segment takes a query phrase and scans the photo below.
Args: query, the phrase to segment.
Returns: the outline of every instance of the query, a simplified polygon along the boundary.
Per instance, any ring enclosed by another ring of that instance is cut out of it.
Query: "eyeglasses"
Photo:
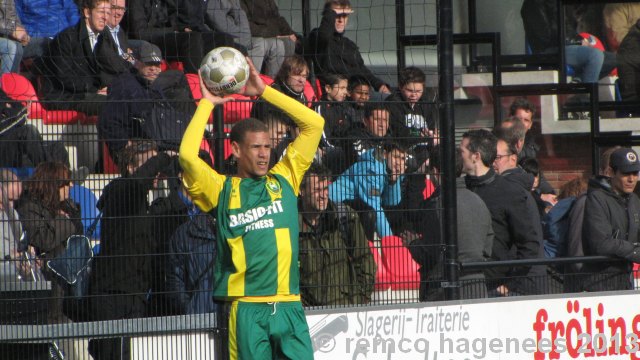
[[[111,10],[115,10],[126,11],[127,9],[127,7],[118,6],[116,5],[112,5],[111,8]]]
[[[502,155],[496,155],[495,161],[500,161],[503,157],[507,157],[512,155],[514,154],[506,154]]]

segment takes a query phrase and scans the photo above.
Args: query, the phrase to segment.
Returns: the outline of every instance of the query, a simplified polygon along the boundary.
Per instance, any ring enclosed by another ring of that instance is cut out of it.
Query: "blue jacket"
[[[216,249],[215,233],[212,216],[206,214],[200,214],[195,216],[188,222],[180,226],[173,235],[170,242],[171,253],[167,263],[167,295],[180,314],[210,313],[216,311],[216,306],[211,295],[213,290],[213,268],[215,263]]]
[[[45,37],[52,38],[64,29],[76,24],[80,19],[80,13],[78,8],[73,0],[15,0],[15,3],[19,18],[29,34],[32,38]]]
[[[378,148],[373,148],[362,154],[359,160],[348,169],[334,182],[329,186],[329,196],[332,201],[337,202],[341,202],[358,199],[363,201],[372,208],[376,213],[376,231],[380,237],[393,235],[389,224],[384,213],[383,206],[394,206],[399,204],[401,199],[401,190],[402,176],[393,185],[389,181],[389,177],[386,162],[382,154],[382,149]]]
[[[567,252],[569,224],[569,215],[574,203],[577,199],[574,197],[570,197],[559,200],[543,218],[544,244],[545,257],[549,258],[562,257],[566,256]]]

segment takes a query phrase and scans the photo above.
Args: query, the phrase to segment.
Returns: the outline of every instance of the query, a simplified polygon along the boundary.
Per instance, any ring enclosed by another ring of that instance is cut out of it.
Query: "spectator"
[[[44,55],[52,38],[56,36],[63,30],[72,26],[76,25],[81,18],[79,9],[75,2],[71,0],[59,0],[55,1],[47,0],[15,0],[16,9],[19,17],[26,31],[30,36],[29,46],[24,49],[23,58],[40,57]]]
[[[234,38],[235,43],[247,49],[251,47],[251,32],[247,16],[240,4],[240,0],[210,0],[206,2],[205,22],[208,26],[217,31],[224,31]]]
[[[34,167],[38,164],[46,160],[46,155],[42,137],[35,126],[27,123],[27,109],[19,103],[10,99],[2,89],[0,89],[0,112],[2,115],[2,120],[0,120],[0,167]]]
[[[167,272],[167,297],[172,300],[176,309],[175,313],[179,315],[189,314],[210,313],[215,312],[217,307],[211,296],[213,289],[213,274],[211,270],[215,263],[215,234],[213,220],[209,215],[201,213],[192,217],[190,221],[181,225],[171,237],[171,249]]]
[[[570,212],[577,198],[587,193],[587,183],[584,178],[578,177],[564,184],[561,188],[557,204],[550,209],[543,218],[544,244],[545,258],[565,257],[567,254],[568,238],[568,234],[570,226]]]
[[[301,184],[299,205],[300,209],[299,221],[300,233],[300,271],[301,295],[303,303],[308,306],[337,305],[369,304],[375,281],[376,265],[358,215],[354,210],[345,205],[329,201],[328,188],[331,175],[329,170],[319,165],[312,164]]]
[[[112,102],[110,106],[104,109],[98,121],[98,135],[100,139],[106,142],[111,156],[118,162],[118,152],[124,148],[129,140],[135,138],[146,138],[156,140],[162,150],[171,149],[176,150],[184,129],[176,120],[182,120],[185,127],[195,107],[188,83],[184,74],[176,70],[170,70],[162,72],[160,67],[161,55],[160,49],[153,44],[143,43],[134,55],[137,59],[134,64],[135,72],[123,73],[112,82],[107,99]],[[162,125],[164,132],[158,131],[150,124],[155,123]]]
[[[109,86],[114,78],[123,73],[131,71],[135,60],[132,53],[134,51],[130,48],[128,36],[125,31],[121,28],[120,24],[126,11],[126,0],[111,0],[111,8],[110,15],[107,19],[107,26],[100,37],[95,50],[97,60],[100,68],[101,82],[106,85]]]
[[[90,115],[98,115],[103,103],[106,99],[107,89],[101,80],[98,64],[94,51],[110,14],[111,6],[109,0],[87,0],[82,7],[83,19],[77,25],[69,27],[61,32],[54,38],[42,60],[40,69],[45,77],[40,91],[42,100],[46,100],[47,109],[71,109],[80,111]]]
[[[503,120],[499,129],[496,129],[496,133],[509,144],[513,144],[517,153],[517,158],[518,164],[521,164],[528,159],[536,159],[523,154],[533,155],[532,149],[531,147],[527,148],[527,132],[526,125],[528,123],[515,116],[511,116]],[[538,188],[541,195],[541,199],[551,204],[555,204],[555,192],[552,186],[547,181],[544,176],[540,176],[538,185],[536,187]]]
[[[186,73],[197,73],[203,56],[212,49],[218,46],[231,46],[234,42],[226,34],[212,31],[204,22],[205,8],[204,2],[184,0],[175,1],[153,0],[137,0],[131,2],[123,24],[132,39],[144,40],[154,44],[161,48],[167,60],[176,60],[182,62]]]
[[[496,174],[492,166],[496,160],[497,140],[494,135],[485,130],[472,130],[465,133],[459,146],[463,161],[463,172],[467,174],[465,181],[467,188],[481,197],[491,213],[494,236],[492,255],[492,260],[510,260],[514,251],[516,259],[534,259],[539,257],[541,237],[539,218],[536,211],[531,212],[527,205],[528,192],[521,187]],[[537,290],[533,279],[529,275],[531,266],[519,266],[512,268],[497,267],[485,271],[490,296],[511,296],[521,294],[536,294]]]
[[[364,110],[364,122],[361,124],[354,124],[349,131],[346,141],[344,141],[339,145],[345,150],[346,166],[347,168],[352,165],[366,152],[373,148],[382,144],[385,139],[389,139],[389,111],[385,103],[375,102],[377,103],[369,103]]]
[[[312,99],[307,99],[304,91],[309,73],[309,69],[304,59],[296,54],[285,59],[272,84],[273,88],[298,101],[306,105]],[[262,119],[269,115],[277,116],[285,120],[290,127],[292,132],[295,124],[289,116],[276,107],[260,99],[254,105],[251,111],[251,117]]]
[[[150,293],[153,275],[153,258],[149,255],[155,253],[156,247],[153,225],[153,220],[149,215],[148,192],[156,186],[159,177],[171,163],[171,155],[163,152],[158,153],[156,144],[148,140],[132,140],[121,153],[120,161],[121,177],[114,180],[106,186],[97,206],[102,213],[102,232],[99,256],[94,258],[91,276],[91,289],[94,319],[98,321],[144,317],[147,312],[148,297]],[[129,339],[125,339],[123,344],[119,339],[90,340],[89,353],[96,359],[129,359]]]
[[[293,55],[297,38],[296,34],[286,21],[279,13],[277,5],[274,0],[240,0],[240,4],[248,19],[251,35],[251,45],[248,47],[249,55],[257,69],[262,73],[274,78],[281,67],[285,58],[289,56]]]
[[[533,125],[533,116],[535,115],[536,107],[525,98],[519,97],[514,100],[510,106],[509,111],[509,116],[514,117],[519,119],[524,127],[525,133],[524,140],[518,154],[518,162],[525,158],[530,158],[537,159],[537,154],[541,147],[535,142],[534,134],[530,131]],[[511,118],[507,118],[503,123],[503,127],[508,127],[510,126],[509,122],[513,122]]]
[[[437,138],[436,122],[437,118],[437,107],[433,103],[436,99],[425,92],[425,82],[426,80],[424,72],[416,67],[408,67],[401,70],[399,74],[399,89],[386,99],[390,113],[390,131],[392,136],[397,139],[408,147],[415,146],[417,147],[416,151],[427,151],[427,146],[429,142],[428,138]]]
[[[430,301],[445,300],[444,289],[440,282],[446,281],[444,274],[445,262],[444,253],[441,249],[446,245],[442,232],[442,187],[438,186],[432,196],[420,204],[421,215],[418,227],[418,236],[408,241],[406,237],[403,238],[414,259],[420,266],[420,301]],[[484,202],[479,196],[466,188],[464,180],[461,176],[462,172],[462,160],[459,150],[456,157],[456,196],[458,240],[458,261],[463,263],[489,261],[491,257],[494,233],[492,227],[491,214]],[[484,272],[480,271],[464,271],[460,276],[461,288],[460,299],[487,298],[487,291]],[[439,173],[440,165],[440,156],[432,156],[430,164],[435,173]]]
[[[2,0],[0,3],[0,56],[1,63],[0,68],[0,75],[6,73],[14,72],[15,73],[19,72],[24,50],[22,48],[28,46],[30,40],[30,36],[23,26],[17,14],[14,1],[12,0]]]
[[[216,311],[216,306],[211,295],[213,288],[213,271],[210,270],[215,266],[216,249],[215,220],[207,214],[201,212],[193,203],[185,189],[181,187],[178,194],[188,210],[189,220],[179,226],[170,238],[166,272],[167,276],[166,283],[166,297],[172,304],[177,315],[205,313],[211,313]]]
[[[630,29],[627,35],[620,44],[617,55],[618,74],[619,76],[620,94],[623,101],[640,101],[640,39],[640,18],[637,23]]]
[[[177,158],[173,158],[171,164],[164,169],[163,174],[166,185],[167,195],[162,194],[151,202],[148,214],[153,218],[152,223],[154,245],[153,256],[151,260],[153,265],[153,281],[151,286],[154,292],[147,306],[147,316],[160,316],[175,315],[174,311],[181,309],[174,306],[173,301],[168,295],[168,265],[173,254],[171,240],[178,229],[184,224],[188,222],[197,209],[187,196],[181,182],[181,169]]]
[[[608,46],[611,51],[616,52],[623,40],[631,29],[635,26],[637,20],[640,19],[640,4],[634,3],[609,3],[604,6],[602,15],[604,21],[604,25]]]
[[[569,222],[570,224],[567,236],[568,236],[567,255],[573,257],[580,256],[584,256],[583,243],[583,238],[584,210],[586,202],[586,192],[577,198],[571,209],[569,216]],[[611,177],[610,158],[613,152],[620,148],[620,146],[616,146],[607,149],[602,153],[600,158],[599,175],[605,177]],[[568,265],[567,271],[575,275],[581,271],[583,265],[579,263]],[[580,292],[582,289],[580,284],[572,289],[572,290]]]
[[[23,255],[23,251],[21,241],[23,230],[18,214],[14,208],[14,203],[19,197],[22,191],[22,184],[18,177],[11,170],[5,169],[0,169],[0,255],[4,260],[0,266],[0,278],[3,283],[20,281],[23,277],[26,281],[32,280],[27,271],[21,271],[21,262]]]
[[[389,141],[381,147],[374,147],[363,154],[358,161],[349,168],[332,183],[329,188],[330,199],[335,202],[342,202],[359,212],[366,213],[360,216],[368,239],[375,239],[374,230],[379,239],[393,234],[383,207],[398,205],[401,200],[401,185],[404,172],[407,150],[399,144]],[[373,212],[374,219],[371,219],[371,212]]]
[[[634,288],[631,279],[633,262],[640,262],[640,253],[638,220],[640,216],[640,199],[633,193],[638,181],[638,173],[640,169],[640,162],[636,152],[629,148],[619,148],[611,153],[609,165],[610,177],[598,176],[590,180],[585,207],[583,227],[583,243],[585,255],[597,255],[612,256],[627,260],[620,262],[588,263],[583,264],[583,291],[629,290]]]
[[[351,105],[355,110],[354,123],[362,123],[364,120],[364,110],[367,103],[369,102],[370,96],[371,87],[365,77],[356,75],[349,78],[348,91],[349,96],[348,99]]]
[[[351,127],[353,121],[354,113],[351,108],[347,106],[344,102],[348,93],[347,88],[348,81],[346,77],[342,75],[329,75],[325,84],[325,91],[320,103],[316,105],[315,109],[319,114],[325,118],[324,141],[331,144],[332,140],[343,138]]]
[[[526,158],[519,165],[525,173],[531,174],[534,178],[533,187],[531,193],[538,207],[541,218],[554,206],[557,204],[558,199],[555,194],[543,194],[540,185],[541,181],[544,177],[538,161],[535,159]]]
[[[70,180],[71,174],[68,168],[61,163],[45,162],[37,166],[33,175],[29,181],[25,183],[25,188],[23,193],[15,204],[15,208],[19,213],[29,244],[35,248],[37,255],[43,263],[60,255],[65,249],[66,241],[69,236],[83,233],[79,207],[69,198]],[[64,290],[56,279],[55,274],[45,267],[43,271],[46,280],[52,282],[52,292],[49,304],[48,323],[54,323],[68,322],[67,316],[63,312],[63,302]]]
[[[333,174],[340,174],[347,168],[344,149],[338,145],[344,143],[350,129],[352,128],[353,120],[355,113],[352,107],[348,106],[344,101],[347,95],[347,78],[342,75],[326,75],[325,91],[320,103],[315,106],[316,111],[325,118],[325,125],[323,133],[323,138],[320,145],[321,153],[320,162],[330,168]]]
[[[557,42],[558,36],[558,17],[556,4],[546,0],[525,0],[521,9],[521,15],[523,20],[525,33],[529,45],[534,54],[552,54],[557,53],[560,46]],[[577,82],[594,83],[611,72],[615,65],[615,54],[597,49],[586,39],[576,33],[575,28],[568,28],[565,32],[567,37],[565,45],[566,65],[574,67],[576,74],[573,81]]]
[[[320,26],[311,32],[305,42],[304,55],[313,61],[314,72],[322,82],[327,74],[359,75],[365,77],[370,85],[377,91],[386,94],[390,93],[389,86],[376,76],[367,68],[356,44],[344,35],[347,27],[349,16],[354,13],[353,9],[349,0],[328,0],[324,6]]]

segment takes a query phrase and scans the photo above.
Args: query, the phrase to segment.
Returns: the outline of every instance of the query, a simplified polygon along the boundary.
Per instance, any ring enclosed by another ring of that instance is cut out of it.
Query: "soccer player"
[[[297,196],[303,176],[314,158],[324,126],[323,118],[304,105],[264,84],[253,64],[249,61],[251,74],[242,95],[258,96],[285,112],[301,130],[300,135],[289,145],[283,158],[269,170],[270,142],[268,129],[263,122],[252,118],[244,119],[233,127],[231,133],[231,146],[238,165],[236,176],[227,176],[217,173],[198,157],[198,150],[208,118],[214,106],[230,100],[211,94],[200,80],[203,97],[194,116],[185,133],[180,148],[180,162],[184,170],[184,184],[198,207],[205,212],[212,212],[217,219],[217,259],[214,269],[214,298],[232,303],[229,318],[229,351],[231,359],[313,359],[313,350],[300,298],[298,258],[298,219]]]

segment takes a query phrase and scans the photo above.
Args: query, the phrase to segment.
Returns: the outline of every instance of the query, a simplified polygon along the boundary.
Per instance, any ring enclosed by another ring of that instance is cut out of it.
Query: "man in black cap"
[[[103,110],[98,122],[98,131],[99,139],[106,142],[110,154],[118,163],[118,152],[125,147],[130,139],[139,138],[146,138],[156,140],[161,150],[176,150],[184,129],[175,129],[176,133],[172,135],[170,125],[179,124],[186,124],[195,111],[195,104],[186,78],[182,72],[175,70],[169,70],[162,72],[160,66],[162,55],[161,51],[156,45],[145,42],[134,51],[135,62],[133,71],[122,74],[113,80],[108,93],[108,100],[112,103]],[[164,121],[163,126],[155,127],[149,126],[157,119]],[[165,139],[166,135],[175,138],[175,148],[170,148],[171,139]],[[155,130],[161,130],[165,133],[160,134]]]
[[[598,176],[590,180],[585,209],[583,232],[583,245],[585,255],[602,255],[622,258],[628,261],[592,263],[585,264],[582,270],[586,273],[582,290],[589,291],[620,290],[632,289],[631,273],[634,262],[640,262],[640,246],[639,242],[640,222],[640,199],[633,193],[638,181],[638,173],[640,169],[640,161],[636,152],[629,148],[619,148],[610,155],[609,171],[610,177]]]

